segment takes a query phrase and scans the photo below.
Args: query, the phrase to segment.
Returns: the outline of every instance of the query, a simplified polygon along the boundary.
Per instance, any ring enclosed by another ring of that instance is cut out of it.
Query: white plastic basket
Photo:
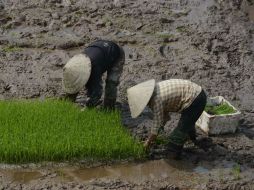
[[[236,129],[237,129],[240,117],[241,112],[238,110],[224,98],[221,96],[215,96],[217,97],[212,97],[207,99],[207,103],[213,105],[218,105],[225,102],[230,106],[236,111],[235,113],[218,115],[211,115],[204,111],[196,123],[196,126],[200,127],[206,134],[211,135],[215,135],[231,133],[235,133]]]

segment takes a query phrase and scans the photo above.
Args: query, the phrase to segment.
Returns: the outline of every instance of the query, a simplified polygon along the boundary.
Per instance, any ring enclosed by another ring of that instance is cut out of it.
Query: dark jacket
[[[92,68],[90,77],[86,85],[87,90],[87,94],[90,99],[87,104],[89,106],[94,106],[98,103],[100,98],[102,94],[102,77],[103,73],[107,71],[107,76],[104,103],[105,106],[112,107],[115,102],[116,98],[117,85],[119,84],[120,75],[121,75],[124,62],[125,58],[123,50],[115,42],[103,40],[99,40],[94,42],[85,48],[84,52],[90,59]]]
[[[98,69],[103,73],[113,66],[113,65],[117,59],[120,55],[120,49],[118,45],[111,41],[101,40],[99,40],[94,42],[87,47],[85,48],[84,52],[91,60],[92,64],[92,68],[96,68]]]

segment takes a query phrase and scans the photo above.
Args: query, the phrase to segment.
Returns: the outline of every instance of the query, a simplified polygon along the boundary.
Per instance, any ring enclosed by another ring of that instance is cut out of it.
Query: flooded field
[[[104,166],[88,168],[84,167],[68,166],[49,168],[19,169],[15,168],[9,169],[1,169],[0,173],[3,178],[4,175],[4,183],[21,184],[31,186],[39,181],[43,181],[49,177],[51,182],[60,183],[81,183],[90,184],[97,180],[101,181],[118,180],[133,184],[140,184],[145,183],[148,181],[167,181],[168,184],[174,184],[175,186],[188,187],[201,187],[208,183],[211,176],[216,177],[221,181],[228,179],[237,181],[245,177],[254,177],[251,173],[242,171],[244,168],[237,169],[238,165],[237,163],[230,161],[224,161],[213,166],[210,162],[205,162],[197,164],[192,164],[185,161],[187,160],[179,161],[161,159],[159,160],[155,160],[138,163],[126,163],[109,166]]]
[[[236,134],[208,137],[198,130],[199,137],[207,137],[211,142],[207,147],[207,151],[201,150],[193,145],[185,147],[182,160],[176,162],[167,158],[164,146],[153,146],[147,160],[139,163],[133,162],[121,163],[110,165],[103,163],[98,167],[91,167],[85,164],[71,166],[67,164],[58,167],[57,164],[41,166],[33,163],[33,167],[20,165],[0,167],[0,189],[169,189],[187,189],[210,190],[215,189],[222,190],[254,189],[254,99],[253,95],[254,89],[254,53],[254,0],[148,0],[106,0],[80,0],[76,1],[64,0],[23,0],[0,0],[0,99],[4,100],[20,98],[34,98],[59,97],[62,92],[62,69],[67,60],[76,53],[81,52],[84,46],[99,38],[114,40],[123,46],[126,54],[126,61],[119,88],[118,104],[122,114],[122,119],[124,126],[134,136],[143,141],[147,136],[152,125],[151,114],[147,109],[138,119],[131,119],[128,107],[126,103],[126,89],[136,83],[153,78],[158,81],[163,79],[178,78],[188,79],[201,85],[209,96],[221,95],[231,102],[242,113]],[[168,136],[177,123],[179,115],[173,114],[170,121],[165,125],[165,135]],[[85,100],[84,91],[77,97],[80,104]]]

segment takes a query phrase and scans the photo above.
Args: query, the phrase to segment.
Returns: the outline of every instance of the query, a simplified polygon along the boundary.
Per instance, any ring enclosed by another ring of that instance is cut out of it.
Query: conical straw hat
[[[71,58],[66,64],[63,69],[63,84],[65,92],[69,94],[74,94],[78,92],[84,87],[88,80],[90,76],[91,72],[91,61],[89,57],[88,57],[84,54],[78,54]]]
[[[144,109],[152,96],[154,90],[155,84],[155,80],[153,79],[151,80],[150,80],[143,82],[128,89],[127,92],[128,101],[131,113],[131,116],[134,118],[138,117]]]

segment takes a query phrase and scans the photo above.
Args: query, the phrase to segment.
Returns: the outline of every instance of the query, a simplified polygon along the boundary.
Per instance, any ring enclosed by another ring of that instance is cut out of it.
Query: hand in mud
[[[83,107],[83,109],[82,107],[80,111],[82,112],[86,110],[86,107]]]
[[[101,101],[99,97],[91,97],[93,98],[88,98],[86,104],[86,106],[90,108],[94,108],[98,106],[100,106],[101,102],[102,104],[102,99]]]
[[[149,149],[151,145],[154,141],[156,138],[158,136],[153,134],[149,136],[149,138],[145,141],[144,146],[145,149]]]
[[[147,151],[149,149],[150,145],[150,143],[148,139],[144,142],[144,147]]]
[[[59,100],[67,100],[73,102],[75,102],[76,98],[78,93],[72,94],[63,93],[63,95],[62,93],[59,97]]]

